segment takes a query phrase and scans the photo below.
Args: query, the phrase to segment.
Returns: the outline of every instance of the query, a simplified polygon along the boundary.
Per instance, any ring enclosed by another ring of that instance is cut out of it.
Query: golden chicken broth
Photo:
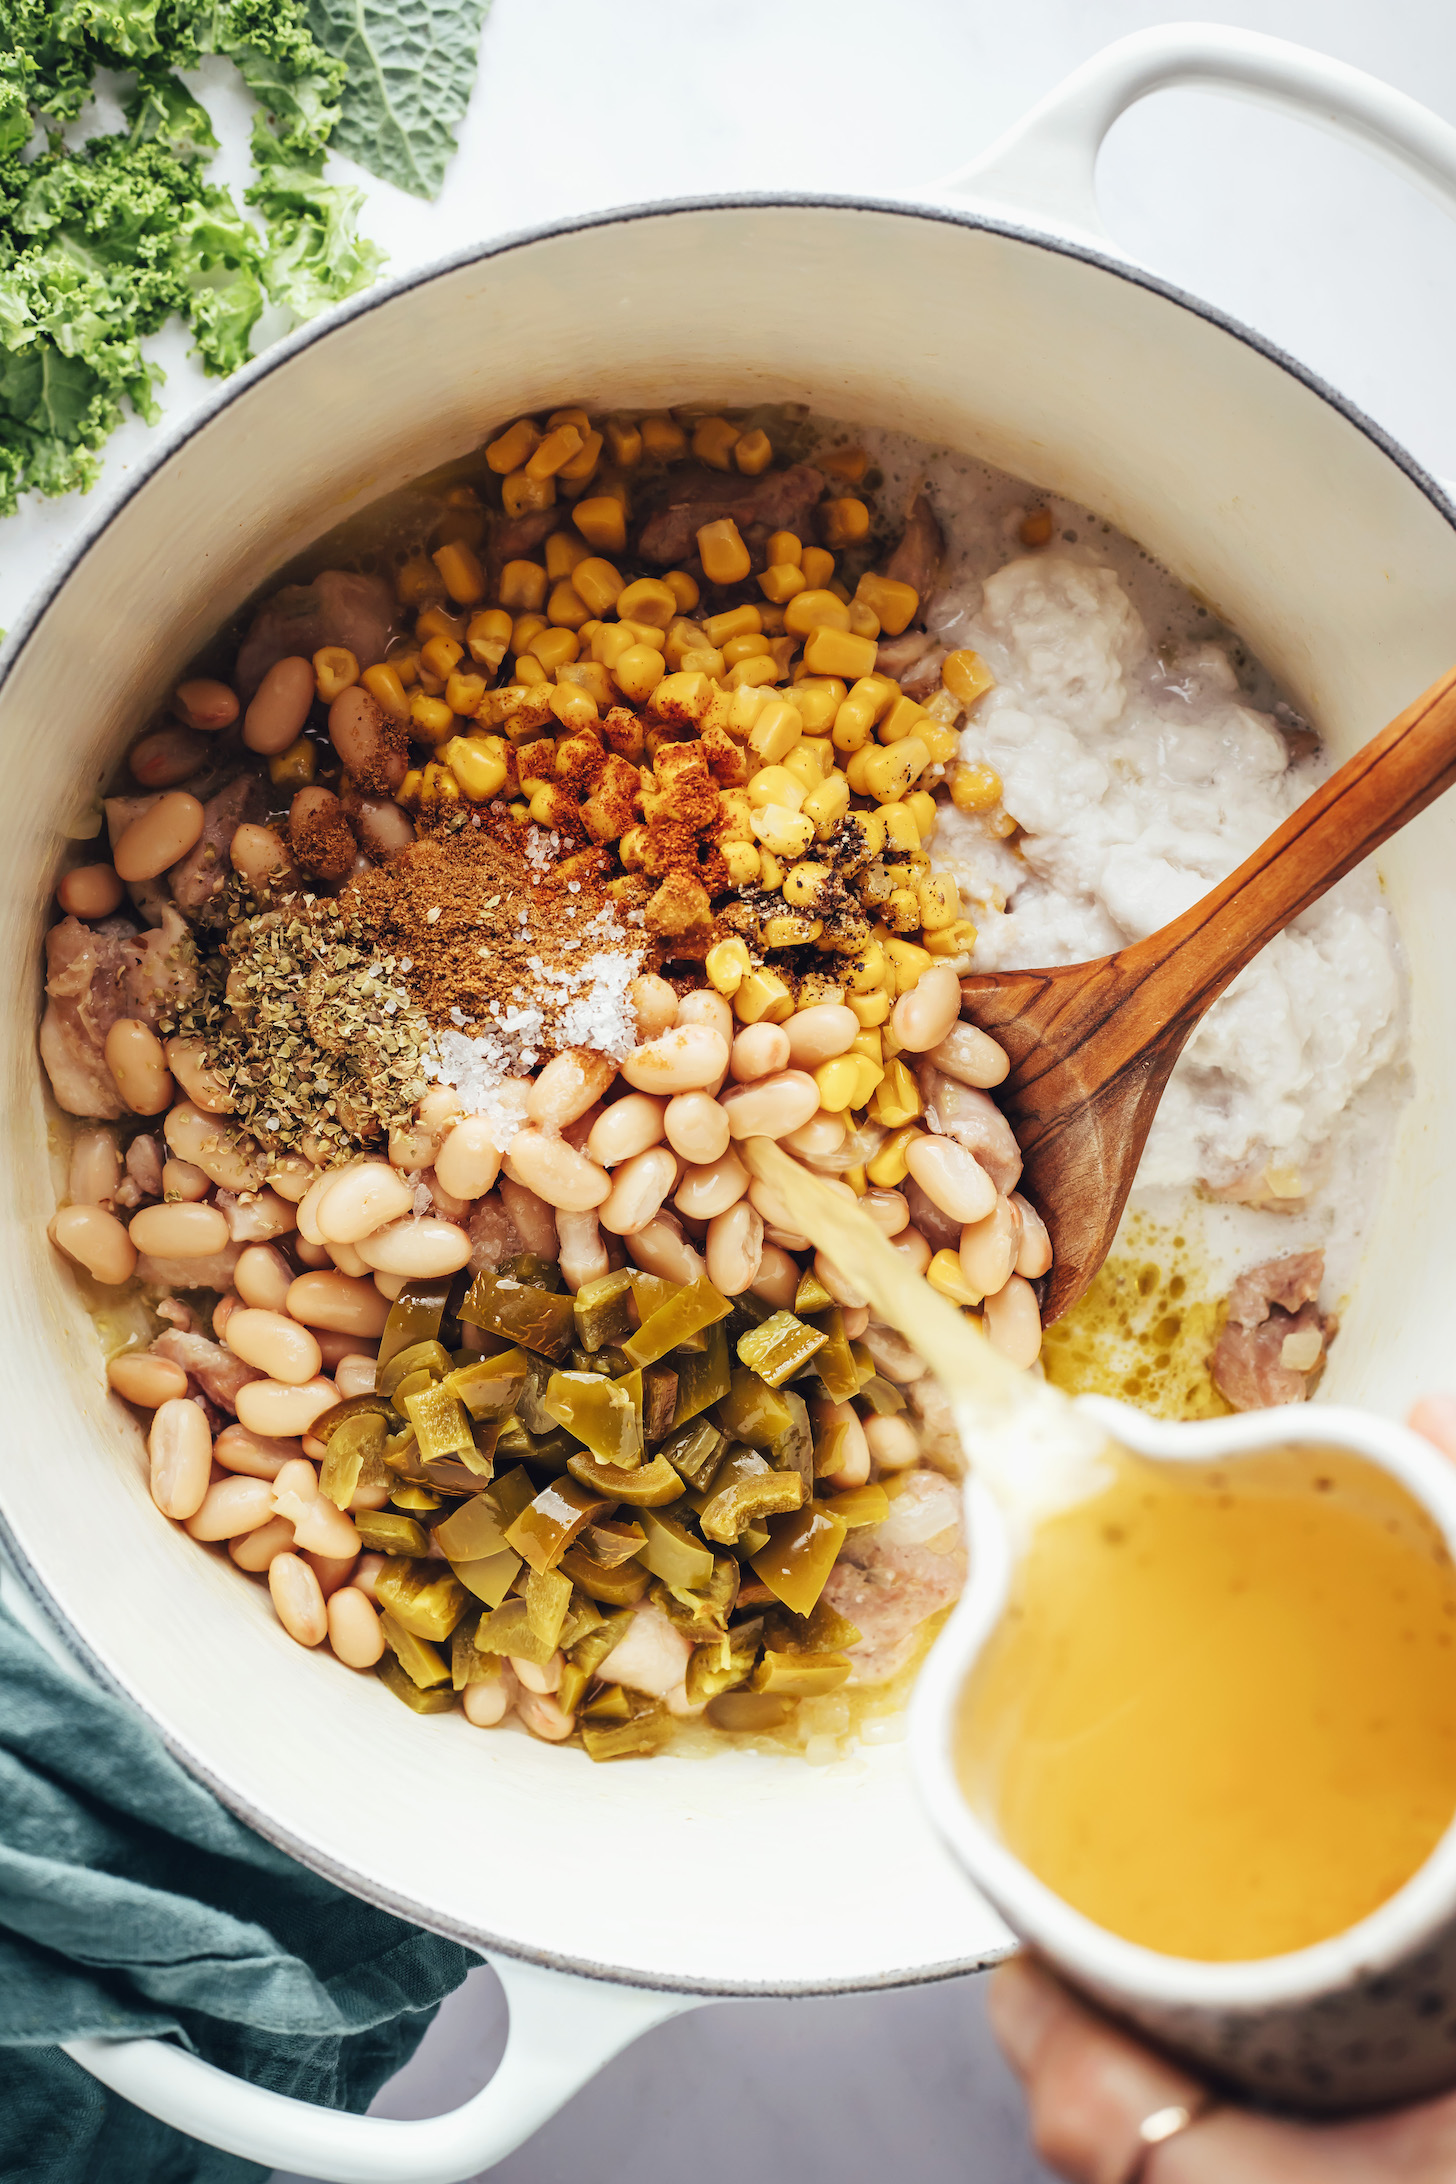
[[[1210,1961],[1277,1956],[1337,1934],[1387,1900],[1425,1861],[1456,1811],[1456,1574],[1435,1526],[1398,1484],[1360,1458],[1299,1448],[1218,1465],[1175,1468],[1121,1455],[1107,1489],[1043,1524],[1028,1547],[1005,1618],[970,1679],[957,1722],[957,1774],[969,1800],[1023,1864],[1070,1904],[1108,1930],[1163,1953]]]

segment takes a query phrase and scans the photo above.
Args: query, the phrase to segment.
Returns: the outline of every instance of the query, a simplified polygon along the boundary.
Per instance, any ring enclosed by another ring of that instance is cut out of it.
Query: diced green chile
[[[616,1568],[637,1554],[646,1539],[641,1525],[635,1521],[619,1519],[607,1519],[588,1526],[581,1536],[580,1545],[596,1565],[608,1569]]]
[[[811,1269],[803,1271],[797,1286],[792,1309],[796,1315],[802,1318],[823,1312],[832,1304],[832,1296]]]
[[[796,1702],[786,1696],[742,1690],[730,1690],[708,1700],[705,1717],[713,1726],[731,1733],[762,1733],[781,1726],[793,1713]]]
[[[482,1492],[453,1510],[448,1518],[435,1527],[433,1537],[436,1551],[453,1560],[478,1558],[499,1552],[506,1544],[500,1513],[493,1499]]]
[[[647,1539],[638,1557],[647,1571],[672,1587],[702,1588],[710,1584],[713,1576],[714,1558],[710,1549],[692,1536],[681,1523],[645,1509],[641,1519]]]
[[[428,1688],[418,1687],[392,1652],[386,1651],[375,1667],[375,1675],[395,1697],[417,1714],[430,1715],[453,1711],[457,1702],[456,1694],[448,1680],[440,1685]]]
[[[649,1446],[663,1440],[675,1424],[679,1385],[679,1372],[673,1365],[663,1362],[648,1367],[642,1374],[642,1428],[644,1442]]]
[[[600,1462],[628,1470],[641,1465],[643,1450],[643,1383],[641,1371],[634,1371],[621,1380],[612,1380],[594,1372],[552,1372],[545,1390],[544,1407],[550,1418],[581,1442]]]
[[[481,1618],[476,1634],[476,1646],[481,1651],[523,1659],[537,1666],[546,1666],[556,1649],[554,1639],[548,1645],[532,1630],[527,1601],[515,1594]]]
[[[716,1487],[699,1519],[705,1537],[726,1545],[734,1543],[749,1525],[800,1507],[804,1498],[802,1482],[796,1472],[767,1470],[758,1476],[734,1480]]]
[[[729,1315],[732,1305],[704,1275],[683,1288],[642,1321],[641,1326],[622,1345],[632,1365],[645,1366],[655,1363],[683,1341]]]
[[[678,1373],[678,1390],[672,1424],[676,1429],[690,1422],[728,1393],[730,1385],[730,1354],[727,1325],[719,1322],[704,1330],[704,1349],[699,1353],[674,1352]]]
[[[776,1312],[759,1327],[741,1336],[736,1344],[739,1360],[775,1389],[795,1374],[825,1345],[827,1337],[819,1328],[806,1325],[789,1311]]]
[[[844,1332],[842,1311],[832,1306],[817,1313],[812,1324],[827,1335],[825,1344],[814,1359],[814,1369],[823,1385],[827,1396],[835,1402],[849,1401],[859,1393],[860,1376],[848,1339]],[[796,1311],[802,1310],[796,1299]]]
[[[572,1298],[509,1278],[483,1272],[477,1277],[459,1310],[462,1321],[559,1362],[570,1349],[575,1329]]]
[[[523,1566],[522,1558],[510,1548],[504,1547],[497,1552],[478,1558],[451,1560],[450,1566],[454,1575],[471,1594],[491,1608],[498,1607],[510,1591]]]
[[[598,1492],[604,1499],[638,1509],[659,1507],[680,1498],[684,1492],[683,1483],[671,1465],[659,1454],[631,1469],[602,1464],[586,1450],[580,1450],[569,1459],[568,1468],[571,1478],[584,1488]]]
[[[450,1677],[449,1665],[433,1644],[409,1631],[386,1609],[381,1615],[381,1629],[386,1642],[413,1683],[423,1689],[448,1681]]]
[[[661,1748],[673,1734],[674,1722],[664,1706],[658,1703],[632,1715],[623,1723],[599,1723],[588,1719],[581,1727],[582,1743],[589,1757],[598,1763],[619,1759],[649,1756]]]
[[[646,1593],[649,1581],[648,1570],[637,1560],[610,1569],[594,1563],[581,1546],[567,1550],[559,1565],[562,1572],[570,1576],[577,1590],[593,1600],[612,1607],[634,1606]]]
[[[451,1642],[451,1679],[454,1690],[458,1693],[471,1683],[497,1679],[501,1674],[502,1657],[478,1650],[475,1645],[475,1634],[480,1617],[467,1615],[455,1628]]]
[[[401,1351],[438,1337],[452,1286],[452,1276],[428,1279],[412,1279],[404,1283],[388,1314],[378,1353],[378,1369],[381,1373]]]
[[[620,1269],[583,1284],[573,1300],[573,1312],[578,1342],[585,1351],[593,1354],[607,1344],[621,1344],[631,1332],[635,1323],[634,1295],[631,1269]]]
[[[477,1358],[446,1375],[444,1385],[448,1392],[460,1400],[475,1421],[501,1422],[514,1410],[526,1376],[528,1357],[518,1346],[489,1358]]]
[[[431,1380],[441,1379],[454,1368],[451,1356],[437,1340],[430,1339],[398,1351],[386,1366],[377,1370],[375,1394],[396,1402],[400,1389],[417,1374],[423,1373]]]
[[[467,1608],[467,1593],[455,1576],[442,1574],[436,1564],[399,1559],[380,1573],[375,1585],[375,1604],[414,1637],[439,1644],[452,1633]]]
[[[415,1393],[401,1396],[402,1405],[415,1429],[421,1463],[458,1456],[472,1468],[476,1452],[471,1420],[463,1404],[440,1384],[434,1384]],[[486,1470],[486,1459],[480,1459],[480,1469]]]
[[[338,1423],[330,1434],[320,1472],[320,1492],[340,1509],[346,1509],[360,1485],[375,1487],[389,1482],[391,1476],[383,1460],[388,1426],[379,1411],[362,1411]]]
[[[659,1452],[691,1487],[702,1488],[711,1484],[713,1475],[730,1446],[728,1437],[713,1421],[700,1418],[675,1431],[663,1445]]]
[[[527,1508],[507,1527],[506,1540],[536,1572],[552,1570],[588,1523],[611,1510],[611,1499],[572,1477],[552,1480],[537,1493]]]
[[[393,1556],[420,1556],[428,1553],[428,1535],[416,1519],[402,1514],[382,1510],[353,1512],[353,1518],[363,1546],[367,1551],[383,1553]]]
[[[557,1648],[569,1609],[572,1591],[571,1579],[558,1571],[538,1572],[533,1570],[527,1578],[524,1595],[526,1601],[528,1626],[539,1641],[547,1643],[553,1652]]]

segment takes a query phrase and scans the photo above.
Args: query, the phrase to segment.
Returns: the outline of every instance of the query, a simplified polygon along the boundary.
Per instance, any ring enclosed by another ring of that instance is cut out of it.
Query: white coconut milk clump
[[[1331,769],[1324,754],[1235,639],[1135,545],[1075,505],[1052,497],[1053,542],[1028,554],[1016,534],[1026,508],[1045,499],[987,466],[886,433],[873,442],[890,490],[910,499],[923,480],[948,539],[926,626],[945,644],[979,651],[998,680],[962,724],[959,755],[994,767],[1019,831],[1010,845],[981,818],[943,809],[934,853],[955,871],[978,932],[973,967],[990,971],[1088,960],[1148,935],[1193,904],[1264,841]],[[1139,1173],[1139,1202],[1188,1228],[1231,1265],[1316,1243],[1327,1245],[1333,1287],[1352,1260],[1379,1185],[1390,1114],[1402,1094],[1404,976],[1396,926],[1369,867],[1348,877],[1266,948],[1207,1013],[1178,1063],[1156,1118]]]

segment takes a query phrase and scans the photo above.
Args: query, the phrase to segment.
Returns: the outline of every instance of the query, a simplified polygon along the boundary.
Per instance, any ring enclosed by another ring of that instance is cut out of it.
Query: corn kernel
[[[823,547],[811,546],[803,549],[800,563],[807,585],[812,588],[824,588],[834,576],[834,555]]]
[[[883,1026],[890,1013],[892,1004],[890,996],[882,991],[867,994],[849,993],[844,1000],[863,1028]]]
[[[836,769],[808,795],[801,808],[805,817],[812,821],[817,838],[824,840],[830,836],[848,811],[850,793],[848,780]]]
[[[803,731],[802,717],[794,706],[785,700],[772,700],[762,708],[749,736],[748,749],[761,766],[775,765],[787,759],[801,740]]]
[[[763,943],[767,948],[776,949],[810,945],[819,940],[823,932],[823,919],[801,911],[786,911],[774,914],[765,919],[761,928]]]
[[[562,479],[579,486],[593,475],[599,463],[603,445],[603,436],[599,431],[587,429],[580,450],[560,466],[558,474]]]
[[[880,906],[884,921],[893,933],[901,935],[919,930],[919,914],[917,897],[911,888],[901,885],[893,888],[888,897]]]
[[[564,425],[574,425],[584,434],[590,430],[589,415],[585,409],[578,406],[560,408],[549,414],[546,430],[550,431]]]
[[[783,606],[804,589],[804,580],[801,571],[792,562],[771,565],[759,574],[757,581],[764,596],[771,604]]]
[[[791,805],[772,803],[754,810],[752,821],[753,832],[761,847],[780,859],[792,860],[803,857],[814,837],[814,828],[811,820]]]
[[[919,830],[912,810],[905,803],[891,803],[883,806],[878,813],[884,832],[883,852],[892,855],[897,852],[917,853],[920,845]]]
[[[851,634],[878,642],[881,632],[881,626],[877,616],[859,600],[851,598],[846,609],[848,615]]]
[[[626,546],[626,515],[621,501],[610,495],[599,495],[578,501],[572,512],[572,519],[577,529],[590,545],[603,554],[620,553]]]
[[[993,811],[1002,798],[1003,786],[1000,775],[984,761],[972,760],[956,765],[950,777],[950,791],[952,803],[960,811],[972,814],[982,814]]]
[[[632,643],[620,655],[612,666],[611,671],[619,689],[631,701],[641,703],[650,696],[666,672],[663,654],[645,643]]]
[[[767,640],[757,633],[746,632],[728,638],[720,647],[726,666],[732,667],[744,659],[756,657],[770,658]]]
[[[803,788],[806,800],[821,784],[826,777],[821,768],[817,755],[817,743],[807,743],[800,739],[781,760],[783,766]]]
[[[711,985],[726,998],[731,1000],[753,965],[746,944],[741,938],[734,937],[716,943],[708,952],[704,962],[704,969]]]
[[[396,571],[395,582],[397,595],[402,604],[409,606],[420,606],[440,596],[442,587],[438,572],[428,558],[418,554],[407,561]]]
[[[409,702],[400,676],[393,665],[377,664],[365,669],[360,679],[364,686],[389,718],[401,722],[409,717]]]
[[[502,483],[502,504],[507,517],[514,518],[553,506],[556,498],[555,479],[549,476],[543,479],[532,478],[524,468],[513,472]]]
[[[305,736],[301,736],[281,752],[272,755],[268,761],[269,778],[273,786],[293,790],[312,784],[315,778],[317,754],[315,746]]]
[[[551,828],[576,818],[577,807],[574,799],[556,783],[542,783],[534,789],[529,800],[529,816],[538,827]]]
[[[628,632],[633,643],[646,645],[660,653],[665,652],[666,631],[653,624],[620,618],[618,626]]]
[[[545,667],[536,659],[528,654],[517,658],[515,669],[515,679],[519,684],[527,686],[546,683],[550,678]]]
[[[867,536],[870,528],[870,512],[865,502],[855,497],[827,500],[820,506],[819,515],[822,537],[830,548],[857,544]]]
[[[800,978],[796,1000],[796,1013],[817,1005],[840,1005],[844,998],[844,986],[842,981],[823,971],[803,973]]]
[[[477,556],[465,542],[456,540],[444,544],[431,556],[450,598],[458,604],[466,606],[476,605],[485,596],[486,584],[485,573]]]
[[[544,615],[533,612],[519,615],[513,623],[511,645],[512,651],[519,656],[528,650],[534,637],[549,626]]]
[[[456,736],[439,748],[439,758],[449,768],[465,797],[472,802],[485,802],[496,796],[506,781],[508,770],[507,745],[500,737]]]
[[[433,637],[421,648],[420,659],[422,668],[429,674],[443,682],[448,677],[464,654],[463,646],[451,638]]]
[[[937,722],[932,718],[928,718],[917,728],[916,733],[926,745],[930,763],[943,766],[955,757],[959,740],[955,731]]]
[[[576,566],[589,555],[584,542],[565,530],[558,530],[545,539],[543,551],[548,582],[553,584],[571,575]]]
[[[805,734],[821,736],[830,733],[847,688],[841,679],[833,677],[796,676],[789,694],[804,720]]]
[[[547,619],[554,627],[577,631],[590,617],[589,609],[569,578],[563,578],[553,587],[546,604]]]
[[[522,468],[540,444],[541,436],[535,424],[528,419],[520,419],[485,448],[487,465],[497,474],[504,475]]]
[[[571,587],[585,610],[588,620],[606,615],[613,608],[623,588],[623,579],[613,565],[604,559],[583,554],[568,572]],[[585,623],[580,628],[585,635]]]
[[[727,669],[722,653],[711,648],[701,648],[683,652],[678,663],[681,670],[710,678],[715,682],[721,683],[726,677]]]
[[[760,653],[742,660],[727,670],[726,685],[732,691],[748,688],[773,686],[778,680],[780,673],[778,663],[769,655]]]
[[[545,435],[524,465],[526,477],[534,481],[543,481],[553,478],[571,458],[579,453],[585,444],[585,436],[576,425],[561,425]]]
[[[924,1113],[924,1103],[913,1075],[905,1063],[897,1059],[890,1059],[885,1062],[883,1080],[876,1092],[873,1103],[873,1118],[890,1130],[897,1132],[914,1123]]]
[[[696,534],[700,560],[709,583],[724,586],[740,583],[750,572],[751,558],[733,519],[726,517],[701,525]]]
[[[454,716],[451,708],[441,699],[418,692],[410,700],[409,709],[412,725],[419,733],[418,740],[438,741],[453,730]]]
[[[785,604],[785,629],[792,634],[806,638],[818,629],[824,628],[847,632],[849,625],[848,609],[827,590],[809,587],[806,580]],[[803,580],[802,567],[798,573]]]
[[[803,550],[802,543],[797,535],[787,530],[780,530],[771,534],[766,544],[766,557],[770,567],[799,567]]]
[[[617,612],[622,621],[632,620],[665,632],[680,612],[673,590],[665,582],[649,577],[630,583],[620,593],[616,601]]]
[[[851,788],[857,793],[872,797],[881,804],[899,801],[929,762],[929,752],[919,736],[910,736],[890,746],[870,745],[851,756],[847,768]]]
[[[359,676],[358,662],[354,653],[343,646],[326,646],[314,653],[312,658],[317,696],[321,702],[328,703],[357,681]]]
[[[901,805],[888,808],[908,810],[914,819],[917,832],[922,844],[930,838],[938,825],[939,808],[933,795],[928,790],[920,789],[909,794]]]
[[[982,1302],[982,1295],[968,1283],[962,1270],[958,1254],[948,1248],[942,1248],[935,1253],[926,1269],[925,1278],[934,1289],[958,1306],[976,1306]]]
[[[872,940],[863,950],[845,959],[842,966],[850,994],[870,994],[880,991],[885,983],[886,959],[879,940]]]
[[[903,938],[891,937],[884,941],[883,946],[889,969],[893,972],[897,997],[912,990],[925,970],[930,967],[932,959],[925,949]]]
[[[412,809],[418,802],[423,781],[423,771],[418,768],[410,768],[402,779],[399,789],[395,793],[395,802]]]
[[[600,719],[600,708],[588,690],[572,683],[558,680],[551,690],[549,700],[553,716],[568,730],[574,731],[596,727]],[[566,670],[557,670],[559,675]]]
[[[850,754],[862,750],[872,740],[874,723],[873,703],[856,694],[861,686],[857,684],[855,689],[839,708],[834,719],[832,738],[834,748],[841,753]]]
[[[667,572],[662,580],[673,594],[677,613],[684,615],[690,614],[700,601],[700,588],[689,572],[678,568]]]
[[[923,876],[918,882],[915,890],[920,910],[921,929],[928,934],[952,926],[960,914],[959,889],[952,874],[942,871]]]
[[[466,644],[472,660],[493,672],[498,670],[510,645],[512,618],[508,612],[495,608],[482,611],[471,618],[466,633]]]
[[[458,802],[460,797],[458,785],[448,770],[435,761],[431,761],[425,768],[420,784],[420,798],[423,803]]]
[[[746,794],[751,809],[765,809],[771,804],[783,804],[796,812],[801,809],[808,793],[802,782],[781,765],[768,765],[760,768],[750,779]]]
[[[626,829],[617,845],[617,855],[625,870],[632,872],[641,870],[645,862],[648,846],[648,831],[646,825],[638,824]]]
[[[728,841],[720,845],[730,884],[739,887],[757,884],[761,879],[762,861],[759,849],[755,844],[738,841]]]
[[[883,1073],[879,1065],[861,1055],[847,1053],[820,1065],[813,1073],[819,1087],[821,1107],[830,1112],[843,1112],[851,1108],[864,1105],[874,1094]]]
[[[887,636],[901,635],[914,619],[919,607],[919,593],[913,586],[872,572],[867,572],[859,579],[854,598],[869,608],[877,617],[881,629]]]
[[[873,639],[856,636],[847,630],[822,626],[814,629],[805,643],[803,660],[812,673],[830,675],[849,680],[868,675],[875,665],[877,647]],[[795,600],[788,611],[792,613]]]
[[[599,713],[608,709],[617,702],[618,693],[607,669],[597,661],[579,656],[576,661],[567,663],[556,669],[556,680],[559,685],[579,689],[590,698]]]
[[[640,424],[640,435],[644,452],[653,460],[671,462],[682,458],[687,450],[687,439],[682,427],[664,412],[642,417]]]
[[[897,694],[884,712],[878,726],[879,740],[885,744],[891,744],[921,730],[929,724],[924,708],[904,694]]]
[[[591,639],[591,657],[610,671],[625,652],[632,648],[636,640],[632,632],[616,623],[602,623]]]
[[[733,638],[743,635],[759,635],[762,631],[762,617],[759,609],[751,604],[745,604],[708,617],[700,626],[702,642],[720,648]]]
[[[720,416],[710,416],[700,420],[693,433],[692,452],[697,459],[715,468],[726,471],[731,468],[735,443],[741,438],[741,429]]]
[[[937,960],[970,955],[974,947],[977,929],[971,921],[964,918],[957,918],[948,926],[923,932],[924,946]]]
[[[732,998],[734,1014],[741,1023],[781,1023],[794,1013],[794,997],[786,981],[775,970],[760,966],[746,973]]]
[[[465,615],[450,614],[442,605],[432,604],[418,614],[415,621],[414,634],[417,641],[422,644],[432,638],[441,637],[463,642],[467,625]]]
[[[804,861],[791,866],[785,875],[782,890],[785,902],[797,909],[813,910],[822,904],[832,876],[832,869],[827,865],[811,861]]]
[[[759,427],[747,433],[741,433],[733,445],[733,458],[738,471],[744,475],[755,476],[762,474],[772,461],[773,449],[766,433]]]
[[[454,672],[446,678],[444,694],[445,701],[456,715],[472,717],[477,714],[487,692],[487,685],[484,677],[467,673]]]
[[[987,692],[995,687],[995,679],[979,654],[972,649],[964,648],[950,652],[942,665],[942,681],[962,707],[971,707]]]
[[[814,459],[818,468],[851,484],[859,483],[864,476],[869,464],[868,451],[860,446],[847,446],[819,452]]]
[[[633,468],[641,461],[643,450],[643,435],[636,426],[622,421],[609,419],[604,426],[606,442],[613,463],[623,469]]]

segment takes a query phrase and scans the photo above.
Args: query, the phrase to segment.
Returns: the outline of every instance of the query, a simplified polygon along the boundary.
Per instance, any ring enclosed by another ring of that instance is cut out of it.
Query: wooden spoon
[[[1319,787],[1250,858],[1186,913],[1147,938],[1105,958],[1056,968],[970,976],[962,981],[963,1014],[1007,1049],[1013,1067],[995,1095],[1020,1142],[1025,1164],[1022,1186],[1048,1223],[1055,1255],[1043,1304],[1043,1322],[1053,1322],[1081,1297],[1110,1249],[1157,1106],[1178,1056],[1204,1012],[1268,941],[1456,780],[1456,675],[1454,668]]]

